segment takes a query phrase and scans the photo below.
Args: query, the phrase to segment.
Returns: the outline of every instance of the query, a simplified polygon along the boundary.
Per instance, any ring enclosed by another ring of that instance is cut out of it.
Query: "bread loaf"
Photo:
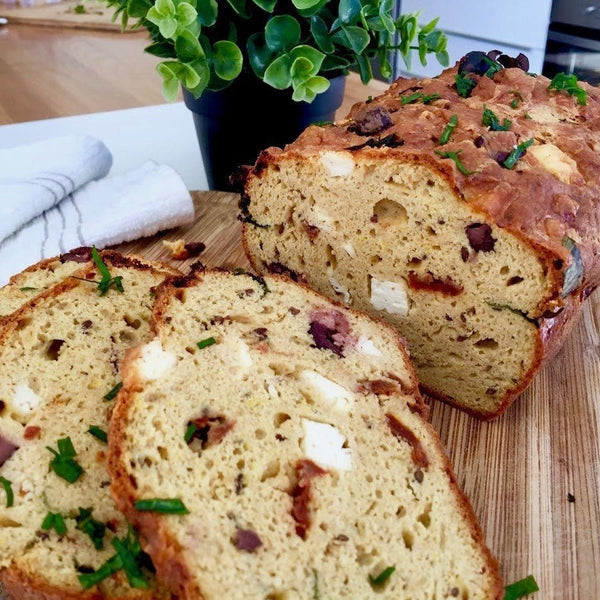
[[[154,314],[155,340],[127,354],[123,386],[111,421],[109,469],[116,503],[136,527],[161,576],[181,600],[369,599],[500,599],[503,593],[496,564],[485,547],[470,506],[457,487],[439,439],[422,415],[423,407],[409,359],[398,335],[390,328],[343,307],[310,290],[279,277],[259,278],[222,272],[199,273],[161,286]]]
[[[120,558],[112,559],[118,549],[139,566],[143,556],[135,549],[135,537],[111,500],[105,461],[107,448],[104,437],[120,378],[120,363],[126,348],[150,339],[149,319],[154,298],[153,289],[176,270],[159,265],[152,265],[111,252],[101,252],[100,259],[108,274],[90,261],[90,250],[78,252],[77,261],[52,259],[34,267],[19,280],[42,288],[59,270],[70,275],[27,302],[6,320],[0,330],[0,483],[0,582],[12,600],[119,599],[154,599],[170,597],[157,589],[152,573],[141,567],[145,581],[133,587]],[[109,574],[96,585],[83,585],[84,580],[103,568]],[[56,268],[51,276],[48,265]]]
[[[399,79],[382,96],[354,106],[348,118],[331,125],[312,126],[284,150],[269,148],[247,173],[242,204],[244,245],[257,272],[284,272],[303,279],[322,292],[384,319],[406,336],[424,390],[482,418],[497,417],[528,384],[543,362],[557,351],[581,311],[581,303],[600,282],[599,240],[600,160],[600,90],[585,83],[528,74],[522,57],[517,61],[497,54],[470,53],[460,64],[431,79]]]

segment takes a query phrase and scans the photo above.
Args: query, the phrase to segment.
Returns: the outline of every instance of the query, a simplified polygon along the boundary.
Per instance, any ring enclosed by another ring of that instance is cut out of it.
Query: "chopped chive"
[[[82,573],[78,575],[78,579],[83,589],[86,590],[98,584],[122,569],[122,561],[118,555],[115,555],[110,558],[96,571],[89,573]]]
[[[107,433],[101,428],[97,426],[92,425],[88,428],[87,432],[102,442],[107,443],[108,439],[107,438]]]
[[[453,160],[456,165],[458,169],[463,175],[467,176],[471,175],[475,173],[475,171],[469,171],[463,164],[460,160],[458,155],[463,151],[460,150],[455,152],[451,151],[447,151],[443,152],[435,150],[435,152],[442,158],[448,158]]]
[[[436,93],[430,95],[426,95],[421,92],[417,92],[407,96],[401,96],[400,98],[402,106],[409,104],[415,103],[421,101],[425,104],[429,104],[435,100],[440,99],[440,95]]]
[[[369,573],[369,582],[374,586],[380,586],[384,584],[389,578],[395,570],[395,566],[389,566],[380,573],[375,578]]]
[[[559,73],[554,76],[548,88],[548,90],[564,91],[571,95],[576,97],[579,104],[585,106],[587,103],[587,92],[579,86],[577,76],[573,74],[569,75],[563,73]]]
[[[123,565],[123,569],[132,588],[139,589],[147,589],[149,585],[144,576],[134,554],[131,550],[127,543],[122,541],[117,538],[113,538],[112,544],[116,551],[119,558]]]
[[[185,442],[188,444],[190,443],[194,435],[198,429],[197,425],[193,424],[195,423],[190,423],[187,427],[184,437]]]
[[[444,129],[437,145],[443,145],[447,143],[454,129],[458,123],[458,115],[453,115],[448,122],[448,123]]]
[[[119,382],[106,394],[102,398],[107,401],[111,401],[115,399],[118,394],[119,391],[122,387],[123,383]]]
[[[53,529],[61,536],[67,534],[67,528],[63,517],[60,513],[56,513],[48,512],[42,523],[41,528],[42,530],[47,531]]]
[[[57,440],[58,452],[52,448],[47,446],[47,449],[55,455],[50,464],[53,471],[60,477],[71,483],[77,481],[84,471],[82,467],[74,460],[76,453],[70,438],[69,437]]]
[[[92,518],[92,508],[83,508],[79,507],[79,513],[76,517],[76,528],[89,536],[96,550],[100,550],[103,549],[103,541],[106,531],[106,527],[103,523]]]
[[[459,73],[459,74],[455,76],[455,83],[458,93],[461,97],[466,98],[470,97],[472,91],[478,82],[463,73]]]
[[[111,277],[110,271],[100,256],[96,248],[92,247],[91,253],[93,261],[98,269],[101,276],[101,281],[97,282],[99,295],[103,296],[107,294],[110,288],[113,287],[120,293],[124,292],[122,281],[122,276]]]
[[[29,287],[25,286],[27,287],[21,287],[20,290],[22,292],[34,291],[38,289],[34,287]]]
[[[519,104],[519,102],[515,97],[510,103],[511,108],[515,109],[518,108]]]
[[[216,341],[214,337],[209,337],[209,338],[202,340],[201,341],[197,343],[197,345],[199,349],[203,349],[212,345],[216,343]]]
[[[374,99],[372,95],[369,95],[366,100],[365,103],[368,104],[374,101],[372,100]]]
[[[6,498],[6,507],[9,508],[13,506],[14,502],[14,494],[12,488],[12,482],[5,478],[0,475],[0,483],[3,487],[5,492]]]
[[[316,121],[311,124],[314,126],[323,127],[332,126],[334,122],[330,121]]]
[[[516,600],[534,592],[539,591],[539,588],[532,574],[525,578],[510,585],[506,586],[504,600]]]
[[[135,502],[135,509],[142,511],[149,511],[167,514],[188,514],[189,511],[181,500],[176,498],[168,499],[162,499],[157,498],[151,499],[139,500]]]
[[[514,148],[506,159],[502,162],[502,166],[508,169],[512,169],[516,164],[525,154],[527,149],[534,143],[534,139],[532,138],[520,144]]]
[[[489,109],[484,107],[482,119],[482,124],[488,127],[493,131],[506,131],[510,129],[512,122],[508,119],[504,119],[503,124],[500,123],[496,115],[493,111]]]
[[[313,568],[312,570],[313,580],[313,600],[321,600],[321,597],[319,587],[319,575],[317,570]]]

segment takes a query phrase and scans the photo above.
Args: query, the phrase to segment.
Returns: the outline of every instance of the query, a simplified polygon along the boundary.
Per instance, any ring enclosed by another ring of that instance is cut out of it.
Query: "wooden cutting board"
[[[600,334],[600,295],[595,293],[587,303],[583,318],[556,358],[539,373],[531,386],[502,417],[490,423],[480,422],[440,402],[432,401],[432,422],[446,445],[459,483],[470,499],[484,529],[487,543],[499,559],[506,584],[533,573],[541,590],[531,600],[598,600],[600,596]],[[164,260],[186,271],[192,261],[173,261],[161,241],[183,238],[187,241],[205,242],[207,248],[200,258],[206,266],[249,267],[239,241],[240,223],[236,220],[238,196],[217,192],[195,192],[197,216],[193,224],[161,235],[118,246],[119,250],[138,253],[152,260]]]

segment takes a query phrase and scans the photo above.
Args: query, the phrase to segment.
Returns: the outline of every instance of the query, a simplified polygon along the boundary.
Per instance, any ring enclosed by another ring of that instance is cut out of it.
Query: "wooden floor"
[[[143,49],[148,43],[146,33],[120,33],[9,24],[0,28],[0,125],[5,124],[160,104],[164,102],[160,89],[160,79],[154,68],[159,59],[144,53]],[[367,89],[356,75],[350,75],[345,101],[338,114],[344,116],[352,104],[384,90],[387,85],[374,81]]]

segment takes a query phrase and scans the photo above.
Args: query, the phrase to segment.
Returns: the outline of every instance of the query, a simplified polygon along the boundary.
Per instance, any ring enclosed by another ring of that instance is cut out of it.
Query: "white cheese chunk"
[[[299,378],[302,389],[317,401],[329,406],[341,413],[348,413],[354,402],[354,396],[349,390],[314,371],[308,370],[303,370],[300,374]]]
[[[328,424],[317,422],[307,419],[302,419],[302,424],[304,436],[301,442],[301,447],[305,457],[322,467],[345,471],[352,469],[352,461],[350,449],[342,448],[346,440],[344,436],[340,433],[338,429]]]
[[[137,366],[139,374],[144,380],[149,381],[155,380],[160,378],[166,373],[174,367],[177,361],[176,356],[174,353],[163,350],[160,340],[156,339],[142,347],[140,356],[137,362]]]
[[[378,357],[382,357],[383,355],[379,349],[375,345],[372,340],[364,336],[360,336],[355,346],[356,351],[364,355]]]
[[[331,286],[335,293],[342,296],[345,304],[351,304],[351,295],[348,289],[343,286],[331,273],[333,272],[329,270],[328,276],[328,280]]]
[[[27,385],[22,383],[16,385],[12,402],[12,408],[16,415],[24,417],[28,415],[42,403],[42,398],[38,395]]]
[[[397,314],[404,316],[408,314],[410,305],[407,286],[404,280],[396,281],[381,281],[371,276],[371,291],[370,302],[376,310],[382,310],[392,314]]]
[[[355,167],[355,163],[352,155],[348,152],[326,151],[321,153],[320,158],[322,164],[331,177],[345,177],[350,175],[353,171]]]
[[[578,173],[577,164],[574,160],[555,145],[547,143],[547,144],[534,145],[527,151],[534,156],[541,164],[544,168],[562,182],[566,183],[570,183],[571,175]]]
[[[344,249],[351,258],[356,258],[356,253],[354,247],[351,243],[347,242],[341,244],[342,249]]]

